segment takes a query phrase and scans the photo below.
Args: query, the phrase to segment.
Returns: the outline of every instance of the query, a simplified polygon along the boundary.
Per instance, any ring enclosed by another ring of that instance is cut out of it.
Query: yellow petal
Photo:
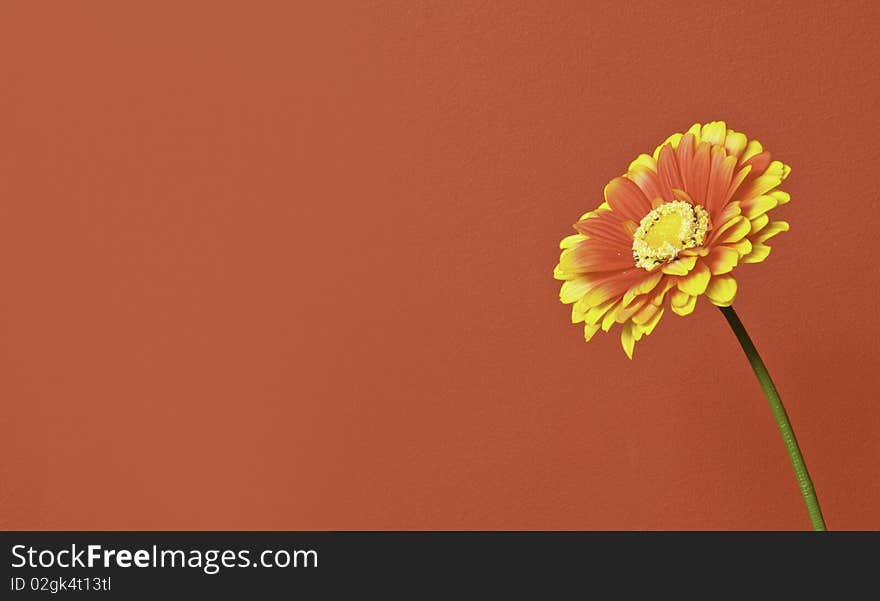
[[[609,310],[617,303],[617,299],[611,299],[599,305],[590,307],[585,314],[585,322],[593,324],[598,324]],[[586,302],[583,303],[586,307]]]
[[[631,322],[627,322],[621,329],[621,342],[624,350],[628,358],[632,359],[633,355],[635,340],[633,329],[634,324]]]
[[[728,130],[725,142],[725,146],[729,155],[739,156],[745,149],[748,141],[746,136],[744,134],[736,132],[732,130]]]
[[[622,302],[622,306],[625,307],[629,305],[636,296],[647,293],[655,288],[662,278],[663,274],[659,271],[655,271],[646,278],[629,289],[624,295]]]
[[[706,295],[712,303],[718,306],[730,306],[733,302],[735,298],[737,290],[737,282],[732,276],[726,275],[722,275],[713,277],[706,290]]]
[[[653,304],[657,306],[662,306],[666,293],[676,287],[676,284],[673,278],[667,278],[663,286],[657,288],[653,296],[650,301]]]
[[[704,257],[708,255],[710,251],[709,247],[701,246],[682,250],[679,256],[695,256]]]
[[[780,161],[776,160],[772,160],[765,171],[765,175],[773,175],[783,179],[786,173],[786,166]]]
[[[764,214],[759,216],[751,221],[751,234],[755,234],[761,230],[766,226],[769,221],[768,215]]]
[[[743,215],[750,219],[753,219],[761,215],[774,208],[779,204],[777,199],[773,196],[769,195],[763,195],[748,200],[741,205]]]
[[[755,242],[752,246],[752,251],[741,259],[741,263],[758,263],[764,261],[771,252],[771,247]]]
[[[566,304],[572,303],[583,298],[590,286],[590,281],[583,277],[579,277],[564,282],[560,290],[560,301]]]
[[[613,325],[616,321],[617,315],[620,308],[620,303],[618,302],[610,309],[606,312],[602,320],[601,326],[603,331],[608,332]]]
[[[791,200],[791,196],[787,192],[777,189],[770,192],[769,195],[773,196],[777,200],[779,205],[782,205],[787,203]]]
[[[565,249],[572,248],[583,241],[587,240],[587,236],[582,234],[576,234],[565,237],[560,243],[560,248]]]
[[[642,325],[643,330],[645,335],[650,335],[653,331],[660,320],[665,310],[661,307],[648,322]]]
[[[635,160],[631,162],[629,166],[628,171],[632,171],[633,169],[638,167],[647,168],[653,171],[657,172],[657,163],[655,158],[649,155],[645,154],[641,154]]]
[[[656,148],[652,158],[658,161],[660,152],[665,145],[670,144],[674,150],[678,147],[680,141],[683,136],[681,133],[677,133],[670,136],[660,145]]]
[[[714,121],[703,126],[702,131],[702,140],[710,143],[711,144],[723,145],[724,144],[727,132],[727,127],[725,121]]]
[[[733,246],[741,257],[749,254],[752,250],[752,245],[751,241],[747,238],[743,238],[743,239],[733,245]]]
[[[743,153],[740,158],[740,165],[746,161],[750,158],[763,152],[763,148],[760,142],[754,139],[749,141]]]
[[[709,268],[700,260],[688,275],[681,278],[677,283],[678,289],[690,295],[696,296],[705,292],[707,286],[711,275]]]
[[[571,316],[571,322],[575,324],[580,322],[585,321],[586,315],[586,307],[582,300],[572,303]]]
[[[588,343],[591,339],[595,334],[600,329],[598,325],[589,324],[585,324],[584,329],[585,335],[585,339]]]
[[[678,290],[674,290],[672,293],[670,305],[673,312],[681,316],[685,316],[689,314],[694,310],[697,298],[696,296],[692,296]]]
[[[744,217],[740,216],[728,222],[719,229],[714,241],[717,244],[737,242],[750,233],[751,229],[751,224],[749,220]]]
[[[756,238],[756,242],[763,242],[776,235],[779,233],[789,230],[789,224],[784,221],[774,221],[762,230]]]
[[[663,274],[684,276],[693,268],[696,262],[697,258],[696,256],[683,256],[678,259],[665,264],[662,266],[661,270]]]
[[[632,321],[638,324],[642,325],[650,321],[660,308],[652,303],[646,303],[641,309],[632,316]]]
[[[743,186],[738,193],[743,195],[748,198],[752,198],[766,194],[781,184],[782,179],[781,176],[771,175],[761,175]]]

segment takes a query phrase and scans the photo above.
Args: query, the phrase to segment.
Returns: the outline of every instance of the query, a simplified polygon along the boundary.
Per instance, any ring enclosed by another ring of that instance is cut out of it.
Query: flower
[[[643,154],[633,161],[625,174],[610,181],[604,191],[605,201],[573,225],[577,233],[564,238],[560,245],[562,251],[553,276],[563,282],[560,293],[561,302],[572,305],[572,323],[583,323],[587,342],[600,329],[607,332],[615,323],[621,324],[621,344],[630,359],[636,342],[655,330],[667,304],[676,315],[685,316],[693,311],[698,297],[702,295],[721,308],[732,305],[738,288],[731,271],[741,263],[760,263],[771,253],[766,240],[790,228],[786,221],[771,221],[767,212],[790,201],[790,195],[777,187],[788,177],[791,167],[771,158],[759,142],[731,129],[721,120],[702,125],[696,123],[684,134],[674,133],[650,155]]]

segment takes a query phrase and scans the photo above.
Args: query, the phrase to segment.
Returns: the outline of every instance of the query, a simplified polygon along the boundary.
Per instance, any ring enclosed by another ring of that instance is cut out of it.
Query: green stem
[[[732,307],[719,307],[731,326],[745,353],[769,402],[770,407],[793,466],[799,487],[805,503],[812,526],[814,531],[825,531],[826,527],[814,488],[785,409],[763,361],[739,318]]]

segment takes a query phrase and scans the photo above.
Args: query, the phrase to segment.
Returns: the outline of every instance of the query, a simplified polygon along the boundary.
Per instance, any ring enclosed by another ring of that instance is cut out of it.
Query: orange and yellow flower
[[[695,124],[684,134],[674,133],[650,155],[641,154],[621,177],[615,177],[604,189],[605,202],[573,224],[577,233],[561,240],[562,252],[553,277],[564,281],[560,293],[561,302],[572,305],[572,323],[584,323],[585,338],[589,341],[598,330],[608,331],[615,323],[621,324],[621,343],[630,359],[636,342],[653,331],[667,307],[681,317],[693,312],[698,296],[705,295],[715,306],[731,306],[738,288],[731,273],[739,264],[762,262],[771,252],[766,240],[790,228],[785,221],[770,221],[769,211],[790,201],[790,195],[778,188],[790,173],[790,167],[774,159],[758,142],[728,128],[723,120],[702,125]]]

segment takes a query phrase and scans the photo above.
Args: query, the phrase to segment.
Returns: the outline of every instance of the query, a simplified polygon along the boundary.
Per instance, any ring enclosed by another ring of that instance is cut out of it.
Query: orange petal
[[[646,197],[652,202],[659,198],[663,198],[662,190],[657,173],[655,171],[642,167],[638,167],[626,173],[626,177],[633,181],[642,191]]]
[[[718,214],[727,200],[727,193],[731,183],[736,161],[736,157],[727,157],[723,147],[713,146],[711,156],[711,171],[709,177],[705,207],[711,215]]]
[[[709,177],[711,156],[711,145],[705,142],[700,142],[697,146],[695,152],[692,167],[689,174],[688,186],[687,190],[696,203],[705,206],[706,198],[706,193]]]
[[[688,189],[694,154],[695,140],[694,134],[688,133],[682,138],[676,151],[677,160],[684,190]]]
[[[671,200],[674,196],[673,189],[683,189],[684,185],[680,173],[676,158],[675,152],[671,145],[666,145],[661,149],[658,160],[658,176],[662,187],[663,197]]]
[[[605,198],[610,207],[622,217],[638,223],[651,209],[651,204],[642,191],[634,182],[624,177],[616,177],[607,184],[604,191]]]
[[[726,194],[723,206],[729,202],[751,171],[751,166],[747,166],[738,170],[732,178]]]
[[[567,270],[582,273],[615,271],[627,269],[633,265],[632,253],[629,249],[625,250],[591,240],[573,249],[570,255],[571,259],[565,264],[560,258],[560,265]]]
[[[574,225],[575,230],[591,239],[604,241],[608,245],[620,250],[632,248],[632,235],[627,232],[625,223],[615,211],[606,211],[589,218],[580,221]]]
[[[712,275],[728,273],[737,265],[740,255],[735,248],[721,245],[714,247],[705,261]]]
[[[744,161],[741,166],[751,165],[751,172],[757,176],[761,176],[771,163],[771,156],[769,152],[759,152],[753,155],[749,155],[749,150],[748,146],[744,155],[743,154]],[[753,144],[758,142],[754,140],[749,143],[750,148]],[[760,147],[759,142],[757,147]]]
[[[594,306],[614,298],[622,297],[624,293],[642,277],[645,272],[643,269],[633,268],[601,278],[597,278],[592,284],[589,290],[584,296],[585,302],[590,306]]]

